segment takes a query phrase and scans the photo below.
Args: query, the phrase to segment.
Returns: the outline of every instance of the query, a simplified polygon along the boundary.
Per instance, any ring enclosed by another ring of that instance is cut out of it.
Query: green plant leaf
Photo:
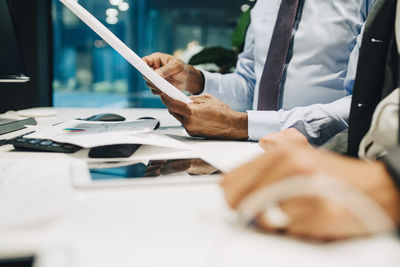
[[[219,67],[234,66],[237,60],[237,52],[233,50],[227,49],[223,47],[217,47],[211,47],[203,49],[202,51],[192,57],[189,62],[190,65],[197,65],[201,64],[214,63]]]

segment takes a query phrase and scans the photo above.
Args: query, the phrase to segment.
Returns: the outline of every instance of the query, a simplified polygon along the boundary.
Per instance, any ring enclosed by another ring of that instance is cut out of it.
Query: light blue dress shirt
[[[352,88],[354,83],[363,26],[369,11],[373,4],[374,0],[305,0],[302,16],[297,30],[294,34],[293,56],[287,67],[286,79],[284,85],[281,89],[282,103],[279,111],[257,111],[259,86],[279,9],[282,0],[258,0],[251,13],[251,23],[247,33],[244,51],[240,54],[235,73],[222,75],[215,73],[203,72],[205,77],[205,88],[204,93],[212,94],[235,110],[248,112],[248,127],[250,140],[257,140],[266,135],[291,127],[295,127],[308,137],[310,142],[318,145],[323,143],[335,134],[347,128],[350,109]]]

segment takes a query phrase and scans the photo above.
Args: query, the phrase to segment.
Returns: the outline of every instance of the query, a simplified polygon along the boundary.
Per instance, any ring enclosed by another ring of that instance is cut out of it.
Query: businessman
[[[364,33],[355,83],[350,117],[348,154],[354,156],[358,155],[367,161],[340,156],[320,150],[315,150],[306,143],[299,132],[294,129],[265,138],[261,144],[268,148],[268,153],[226,175],[222,183],[227,201],[236,210],[242,201],[254,193],[295,176],[302,175],[310,178],[316,175],[328,176],[338,181],[345,182],[374,201],[388,216],[396,227],[400,226],[400,141],[399,122],[400,82],[399,78],[400,10],[400,0],[377,0],[366,23]],[[279,203],[281,208],[290,218],[286,225],[278,227],[262,216],[258,217],[258,225],[269,231],[278,231],[291,235],[322,240],[334,240],[371,234],[352,212],[339,203],[313,194],[290,198]],[[374,222],[375,214],[370,213],[369,220]],[[341,192],[335,191],[337,196]]]
[[[240,54],[235,73],[224,75],[199,71],[169,55],[156,53],[143,59],[162,76],[182,90],[186,90],[195,95],[203,94],[192,97],[193,103],[188,105],[180,103],[161,93],[161,98],[171,113],[182,123],[190,135],[214,138],[259,140],[262,136],[291,127],[296,127],[314,144],[318,145],[323,143],[336,133],[346,128],[351,99],[355,71],[357,63],[362,28],[373,2],[372,0],[346,0],[330,1],[308,0],[258,0],[251,13],[251,23],[247,33],[244,52]],[[159,93],[156,88],[152,87],[153,92]]]

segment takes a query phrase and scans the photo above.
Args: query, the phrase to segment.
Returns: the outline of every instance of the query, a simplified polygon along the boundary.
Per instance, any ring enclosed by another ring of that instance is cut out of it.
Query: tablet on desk
[[[174,183],[197,182],[204,182],[217,181],[219,176],[222,172],[209,163],[199,158],[188,158],[186,159],[175,159],[155,160],[131,162],[117,162],[95,163],[89,163],[86,167],[76,166],[73,171],[73,185],[79,187],[92,187],[115,186],[124,186],[130,184],[157,184]]]

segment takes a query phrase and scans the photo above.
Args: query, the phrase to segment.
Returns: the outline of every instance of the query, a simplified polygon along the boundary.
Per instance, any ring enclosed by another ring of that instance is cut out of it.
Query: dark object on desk
[[[83,148],[75,145],[63,143],[60,143],[45,139],[40,139],[24,138],[24,135],[8,140],[7,144],[13,145],[16,150],[21,151],[25,151],[48,152],[70,153],[74,153]]]
[[[35,259],[33,258],[35,257],[26,257],[22,258],[4,259],[0,259],[0,267],[32,267]]]
[[[160,126],[160,121],[157,119],[153,117],[141,117],[137,119],[140,120],[156,120],[157,122],[156,126],[155,126],[154,130],[158,129]]]
[[[117,114],[109,113],[102,113],[104,114],[100,114],[94,115],[85,119],[81,119],[79,120],[92,121],[96,121],[113,122],[124,121],[127,119]]]
[[[33,118],[28,118],[20,120],[8,119],[4,118],[0,118],[0,135],[8,133],[26,128],[25,126],[28,125],[37,125],[37,121]]]
[[[131,156],[141,145],[139,144],[120,144],[116,145],[112,145],[96,147],[89,150],[89,157],[92,158],[126,158]]]
[[[21,50],[21,44],[19,40],[19,33],[17,33],[17,28],[15,22],[16,17],[14,13],[14,1],[6,0],[0,0],[0,32],[2,36],[2,42],[0,42],[0,82],[11,83],[23,83],[27,82],[31,79],[23,74],[26,73],[23,56]]]

